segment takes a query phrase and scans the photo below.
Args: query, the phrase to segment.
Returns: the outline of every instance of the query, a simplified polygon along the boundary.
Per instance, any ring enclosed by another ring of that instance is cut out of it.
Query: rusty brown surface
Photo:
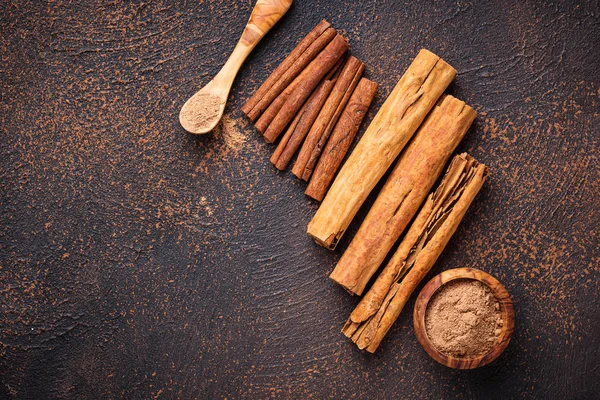
[[[298,1],[249,58],[233,88],[225,128],[201,138],[186,134],[177,121],[181,104],[216,73],[239,37],[253,5],[249,1],[51,2],[0,1],[0,127],[0,398],[315,398],[468,397],[592,398],[600,392],[599,181],[600,9],[596,1],[560,2],[548,6],[534,1],[485,2]],[[357,301],[327,278],[352,235],[350,231],[334,253],[316,246],[304,231],[317,206],[303,195],[305,185],[286,172],[278,173],[268,161],[273,148],[246,121],[238,109],[298,41],[323,17],[348,35],[353,53],[366,63],[366,76],[381,85],[369,121],[420,47],[429,48],[453,65],[459,73],[449,92],[476,108],[480,116],[457,151],[467,151],[490,167],[491,175],[433,272],[464,266],[479,268],[497,277],[514,297],[516,328],[510,347],[490,366],[474,371],[452,371],[432,361],[415,340],[411,320],[414,296],[375,356],[360,352],[339,331]]]

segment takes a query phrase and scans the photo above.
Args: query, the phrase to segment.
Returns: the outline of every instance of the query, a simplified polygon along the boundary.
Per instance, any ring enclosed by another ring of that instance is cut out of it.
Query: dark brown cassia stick
[[[320,83],[305,103],[292,122],[280,142],[270,160],[279,170],[284,170],[309,131],[317,116],[341,72],[341,68],[345,61],[345,57],[342,57]]]
[[[255,120],[252,110],[256,109],[258,111],[257,105],[264,100],[266,95],[270,92],[274,92],[273,86],[284,81],[284,75],[290,75],[289,70],[296,64],[298,64],[298,60],[318,38],[322,37],[325,32],[331,29],[331,25],[326,20],[322,20],[305,36],[262,84],[257,90],[246,102],[241,109],[250,119]],[[283,90],[293,78],[281,89]]]
[[[348,49],[348,43],[339,33],[323,50],[302,72],[294,81],[299,81],[295,89],[289,96],[273,120],[269,125],[264,134],[266,142],[273,143],[294,117],[321,80],[332,68]]]
[[[454,157],[436,191],[430,194],[397,250],[371,288],[351,314],[342,331],[348,337],[361,349],[374,352],[399,315],[414,290],[431,269],[449,241],[484,182],[488,174],[486,166],[479,163],[465,153]]]
[[[369,194],[397,157],[456,74],[455,70],[438,56],[426,50],[421,50],[377,113],[337,175],[321,205],[308,226],[307,233],[314,238],[317,243],[330,249],[334,249]]]
[[[331,134],[351,96],[359,82],[365,67],[363,63],[355,74],[348,88],[345,92],[334,114],[324,130],[307,163],[301,178],[307,182],[310,178],[323,150],[327,143]]]
[[[305,193],[307,195],[318,201],[322,200],[326,193],[328,188],[352,143],[365,116],[378,88],[378,84],[363,77],[358,84],[337,123],[331,136],[315,169]]]
[[[402,154],[353,239],[329,277],[352,293],[360,296],[371,277],[377,270],[394,244],[412,219],[442,171],[445,164],[458,144],[462,139],[475,118],[476,112],[462,101],[448,95],[441,98],[426,119]]]
[[[252,121],[256,121],[260,115],[264,112],[271,103],[316,56],[335,36],[337,33],[326,20],[322,20],[292,51],[273,72],[248,101],[243,105],[242,110]]]
[[[269,125],[275,117],[289,97],[300,84],[302,80],[295,79],[271,104],[258,120],[255,125],[258,131],[264,134]],[[323,79],[327,80],[329,76],[339,73],[339,70],[345,58],[343,55]]]
[[[313,156],[320,141],[325,134],[328,138],[336,123],[352,92],[358,83],[364,70],[364,64],[356,58],[351,56],[346,62],[337,81],[318,116],[310,130],[302,147],[292,170],[292,173],[300,179],[304,179],[304,174],[309,162]]]
[[[269,125],[281,109],[283,105],[298,86],[301,82],[301,80],[295,79],[271,104],[263,114],[259,118],[255,125],[258,131],[264,134]],[[341,64],[344,59],[342,56],[334,66],[328,73],[328,75],[332,75],[336,71],[338,71]]]
[[[286,132],[275,151],[270,159],[277,169],[282,170],[286,169],[292,157],[306,136],[335,83],[335,81],[329,80],[323,80],[297,115]]]
[[[281,109],[289,97],[295,90],[301,82],[297,77],[281,94],[271,103],[265,111],[259,118],[256,122],[255,125],[258,131],[264,134],[267,129],[269,125]]]

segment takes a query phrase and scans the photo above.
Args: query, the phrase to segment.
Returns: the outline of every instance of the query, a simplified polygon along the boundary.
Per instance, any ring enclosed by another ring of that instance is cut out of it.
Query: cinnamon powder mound
[[[472,357],[485,354],[495,345],[499,338],[503,322],[501,316],[499,303],[489,288],[484,284],[478,281],[470,279],[459,279],[450,282],[441,287],[434,295],[428,305],[425,317],[426,330],[430,340],[439,351],[449,356],[458,357]]]
[[[189,106],[183,113],[184,118],[191,121],[196,129],[202,129],[210,126],[219,115],[221,104],[221,100],[218,96],[208,93],[204,93],[193,96],[191,99]]]

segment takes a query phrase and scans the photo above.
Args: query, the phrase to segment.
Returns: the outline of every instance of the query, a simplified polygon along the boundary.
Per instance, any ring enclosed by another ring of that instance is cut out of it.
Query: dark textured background
[[[177,122],[181,104],[216,73],[235,44],[252,7],[251,1],[96,1],[0,1],[0,127],[0,398],[250,398],[281,397],[432,398],[470,397],[592,398],[600,392],[599,180],[600,8],[597,2],[477,1],[418,2],[366,1],[299,1],[254,51],[235,82],[227,111],[247,140],[240,150],[226,141],[222,131],[199,138],[185,133]],[[475,107],[480,115],[458,150],[468,151],[491,168],[490,177],[434,270],[465,266],[480,268],[496,276],[512,294],[516,309],[516,331],[508,350],[491,366],[473,371],[453,371],[433,362],[417,343],[411,327],[413,298],[374,356],[359,351],[339,331],[357,301],[326,278],[352,235],[350,231],[335,253],[316,246],[304,231],[317,206],[302,195],[305,186],[288,173],[277,173],[267,160],[272,150],[243,118],[239,108],[284,56],[323,17],[348,35],[353,53],[367,64],[367,76],[381,84],[371,118],[421,46],[440,54],[460,72],[449,91]]]

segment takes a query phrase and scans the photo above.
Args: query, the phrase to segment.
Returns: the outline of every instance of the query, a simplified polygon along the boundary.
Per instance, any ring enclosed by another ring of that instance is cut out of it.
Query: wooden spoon
[[[286,12],[294,0],[258,0],[252,12],[249,20],[240,39],[231,55],[220,71],[208,84],[186,101],[181,110],[179,116],[181,124],[186,131],[196,134],[203,134],[212,130],[219,122],[223,114],[228,95],[234,80],[241,66],[249,54],[263,37]]]

